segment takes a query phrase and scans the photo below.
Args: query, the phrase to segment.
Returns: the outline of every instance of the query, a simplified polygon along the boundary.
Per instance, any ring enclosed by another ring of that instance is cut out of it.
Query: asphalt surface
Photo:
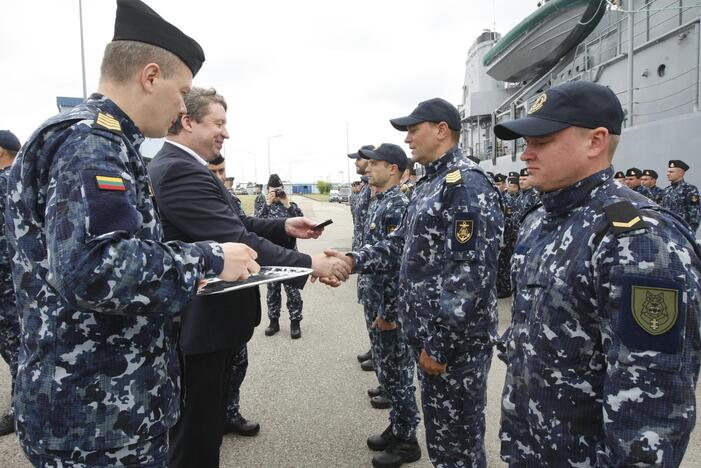
[[[289,336],[289,322],[284,306],[281,321],[281,331],[273,337],[264,336],[263,331],[267,324],[264,305],[263,319],[249,344],[249,370],[242,388],[241,407],[244,416],[261,424],[261,432],[254,438],[226,435],[221,450],[221,467],[369,467],[373,452],[367,448],[365,441],[369,435],[381,432],[387,425],[387,410],[377,410],[370,406],[366,390],[377,385],[374,373],[361,371],[355,356],[369,348],[361,306],[356,303],[355,276],[349,282],[336,289],[317,284],[307,284],[303,292],[304,310],[301,339],[292,341]],[[352,222],[348,206],[315,201],[297,196],[296,200],[306,215],[321,221],[331,217],[334,223],[328,227],[320,239],[299,242],[299,250],[312,254],[331,248],[347,251],[351,247]],[[500,397],[505,373],[505,365],[494,357],[488,381],[487,452],[489,467],[505,466],[499,459],[498,430]],[[0,437],[0,468],[22,468],[31,466],[24,458],[14,435]],[[697,429],[692,436],[682,468],[697,467],[701,456],[701,430]],[[0,409],[9,406],[9,374],[4,361],[0,360]],[[505,329],[509,321],[510,300],[500,300],[500,332]],[[431,467],[426,454],[423,428],[420,424],[418,437],[423,450],[423,459],[406,467]],[[701,391],[697,390],[697,400],[701,401]]]

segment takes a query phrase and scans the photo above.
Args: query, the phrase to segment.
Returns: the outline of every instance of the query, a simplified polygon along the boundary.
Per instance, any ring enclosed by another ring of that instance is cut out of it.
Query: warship
[[[625,112],[624,131],[613,162],[618,171],[633,167],[656,170],[659,174],[658,186],[668,185],[665,175],[668,159],[683,159],[691,166],[685,180],[701,186],[701,66],[701,0],[551,0],[539,2],[534,12],[505,34],[485,29],[468,49],[462,102],[459,107],[463,124],[460,143],[466,154],[478,158],[483,169],[496,173],[505,173],[525,167],[519,158],[525,146],[524,140],[506,141],[495,139],[493,129],[496,124],[523,116],[540,94],[552,86],[572,80],[590,80],[610,87],[619,98]]]

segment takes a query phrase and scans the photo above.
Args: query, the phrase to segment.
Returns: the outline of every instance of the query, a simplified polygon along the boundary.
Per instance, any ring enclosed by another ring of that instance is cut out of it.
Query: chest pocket
[[[86,207],[86,229],[88,236],[98,236],[112,232],[121,231],[133,234],[137,231],[140,221],[139,213],[129,200],[130,182],[123,178],[117,173],[108,172],[97,170],[85,170],[81,175],[83,186],[83,194]]]

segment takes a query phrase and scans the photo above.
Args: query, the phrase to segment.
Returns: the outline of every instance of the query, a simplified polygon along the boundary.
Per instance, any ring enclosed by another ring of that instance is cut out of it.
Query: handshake
[[[240,243],[227,242],[220,245],[224,254],[224,269],[218,276],[221,280],[234,281],[247,279],[250,275],[258,272],[261,268],[256,261],[257,257],[257,252],[244,244]],[[311,256],[312,262],[312,283],[318,278],[321,282],[335,288],[348,279],[353,267],[353,258],[333,250],[327,250],[322,254]],[[285,223],[286,233],[291,237],[306,239],[319,238],[323,229],[313,229],[317,223],[307,218],[299,217],[297,218],[288,218]]]

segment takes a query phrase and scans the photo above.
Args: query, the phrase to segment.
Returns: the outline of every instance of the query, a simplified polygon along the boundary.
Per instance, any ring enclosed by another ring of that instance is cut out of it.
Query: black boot
[[[234,422],[226,422],[225,427],[224,434],[234,433],[244,436],[251,437],[257,435],[260,429],[260,425],[252,421],[249,421],[240,415]]]
[[[385,391],[384,386],[380,385],[377,387],[368,389],[367,393],[370,398],[382,395],[385,395]]]
[[[279,324],[279,320],[277,319],[270,319],[270,321],[269,325],[265,330],[265,335],[268,336],[272,336],[277,333],[280,329]]]
[[[6,412],[0,419],[0,436],[8,435],[15,432],[15,422],[13,416]]]
[[[409,440],[402,440],[395,437],[393,441],[389,444],[385,450],[375,455],[372,460],[372,463],[375,468],[396,468],[405,463],[410,463],[421,459],[421,449],[415,437]]]
[[[291,338],[293,339],[297,339],[301,338],[300,320],[292,320],[290,324],[290,330]]]
[[[368,359],[368,360],[361,362],[360,366],[363,371],[373,371],[374,369],[374,365],[371,359]]]
[[[383,395],[379,395],[371,398],[370,401],[372,407],[378,409],[387,409],[391,407],[391,402],[387,397]]]
[[[372,358],[372,351],[370,348],[366,353],[360,354],[356,356],[358,361],[362,363],[363,362],[368,360]]]
[[[396,439],[394,435],[390,425],[380,434],[375,435],[368,437],[367,442],[369,448],[374,451],[383,451]]]

